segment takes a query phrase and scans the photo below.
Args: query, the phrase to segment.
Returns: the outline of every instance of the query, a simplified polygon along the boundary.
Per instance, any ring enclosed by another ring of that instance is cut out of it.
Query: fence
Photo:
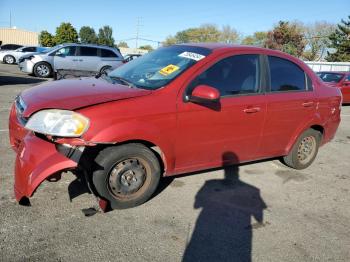
[[[314,71],[316,72],[323,71],[350,71],[350,62],[325,62],[309,61],[304,62]]]

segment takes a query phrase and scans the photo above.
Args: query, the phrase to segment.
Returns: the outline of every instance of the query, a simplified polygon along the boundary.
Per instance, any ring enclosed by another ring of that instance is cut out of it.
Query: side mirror
[[[220,93],[217,89],[207,85],[197,85],[193,90],[191,95],[189,95],[188,100],[192,102],[201,104],[202,103],[214,103],[219,101],[220,99]]]

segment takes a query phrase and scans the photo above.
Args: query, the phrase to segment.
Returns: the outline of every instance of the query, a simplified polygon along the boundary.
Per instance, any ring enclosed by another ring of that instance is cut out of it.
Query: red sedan
[[[340,122],[341,94],[339,89],[327,86],[302,61],[284,53],[261,48],[218,44],[185,44],[161,48],[128,63],[105,75],[96,78],[52,81],[24,91],[17,97],[10,113],[10,142],[17,155],[15,169],[15,194],[18,201],[30,198],[41,182],[67,170],[84,172],[92,190],[99,198],[110,203],[112,208],[126,208],[141,204],[151,197],[158,185],[160,177],[168,176],[256,160],[280,157],[285,164],[296,169],[307,168],[315,158],[319,147],[332,139]]]
[[[332,71],[330,72],[323,71],[321,72],[317,72],[317,74],[323,81],[329,85],[334,87],[338,87],[340,89],[343,96],[343,104],[350,103],[350,72],[336,72]]]

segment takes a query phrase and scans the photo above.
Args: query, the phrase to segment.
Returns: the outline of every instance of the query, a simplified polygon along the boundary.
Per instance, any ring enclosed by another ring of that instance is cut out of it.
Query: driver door
[[[216,104],[203,104],[184,101],[181,94],[178,101],[178,119],[175,172],[178,173],[207,168],[254,159],[258,152],[266,110],[266,103],[263,91],[264,87],[261,80],[260,63],[260,56],[256,54],[243,54],[226,57],[211,66],[192,80],[185,92],[189,92],[199,85],[207,85],[218,89],[220,93],[220,101]],[[232,156],[232,159],[226,159],[226,156]]]
[[[65,46],[56,51],[54,57],[54,69],[55,71],[60,70],[75,70],[76,68],[76,62],[77,64],[75,53],[76,55],[76,46]]]

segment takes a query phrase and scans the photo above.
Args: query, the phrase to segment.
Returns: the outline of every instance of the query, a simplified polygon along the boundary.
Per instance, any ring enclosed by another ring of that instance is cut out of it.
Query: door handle
[[[310,102],[306,102],[302,103],[302,106],[305,107],[310,107],[314,105],[314,102],[312,101],[308,101]]]
[[[79,60],[77,59],[72,59],[73,62],[74,60],[74,62]]]
[[[251,107],[244,109],[243,112],[248,113],[255,113],[260,111],[262,109],[259,107]]]

